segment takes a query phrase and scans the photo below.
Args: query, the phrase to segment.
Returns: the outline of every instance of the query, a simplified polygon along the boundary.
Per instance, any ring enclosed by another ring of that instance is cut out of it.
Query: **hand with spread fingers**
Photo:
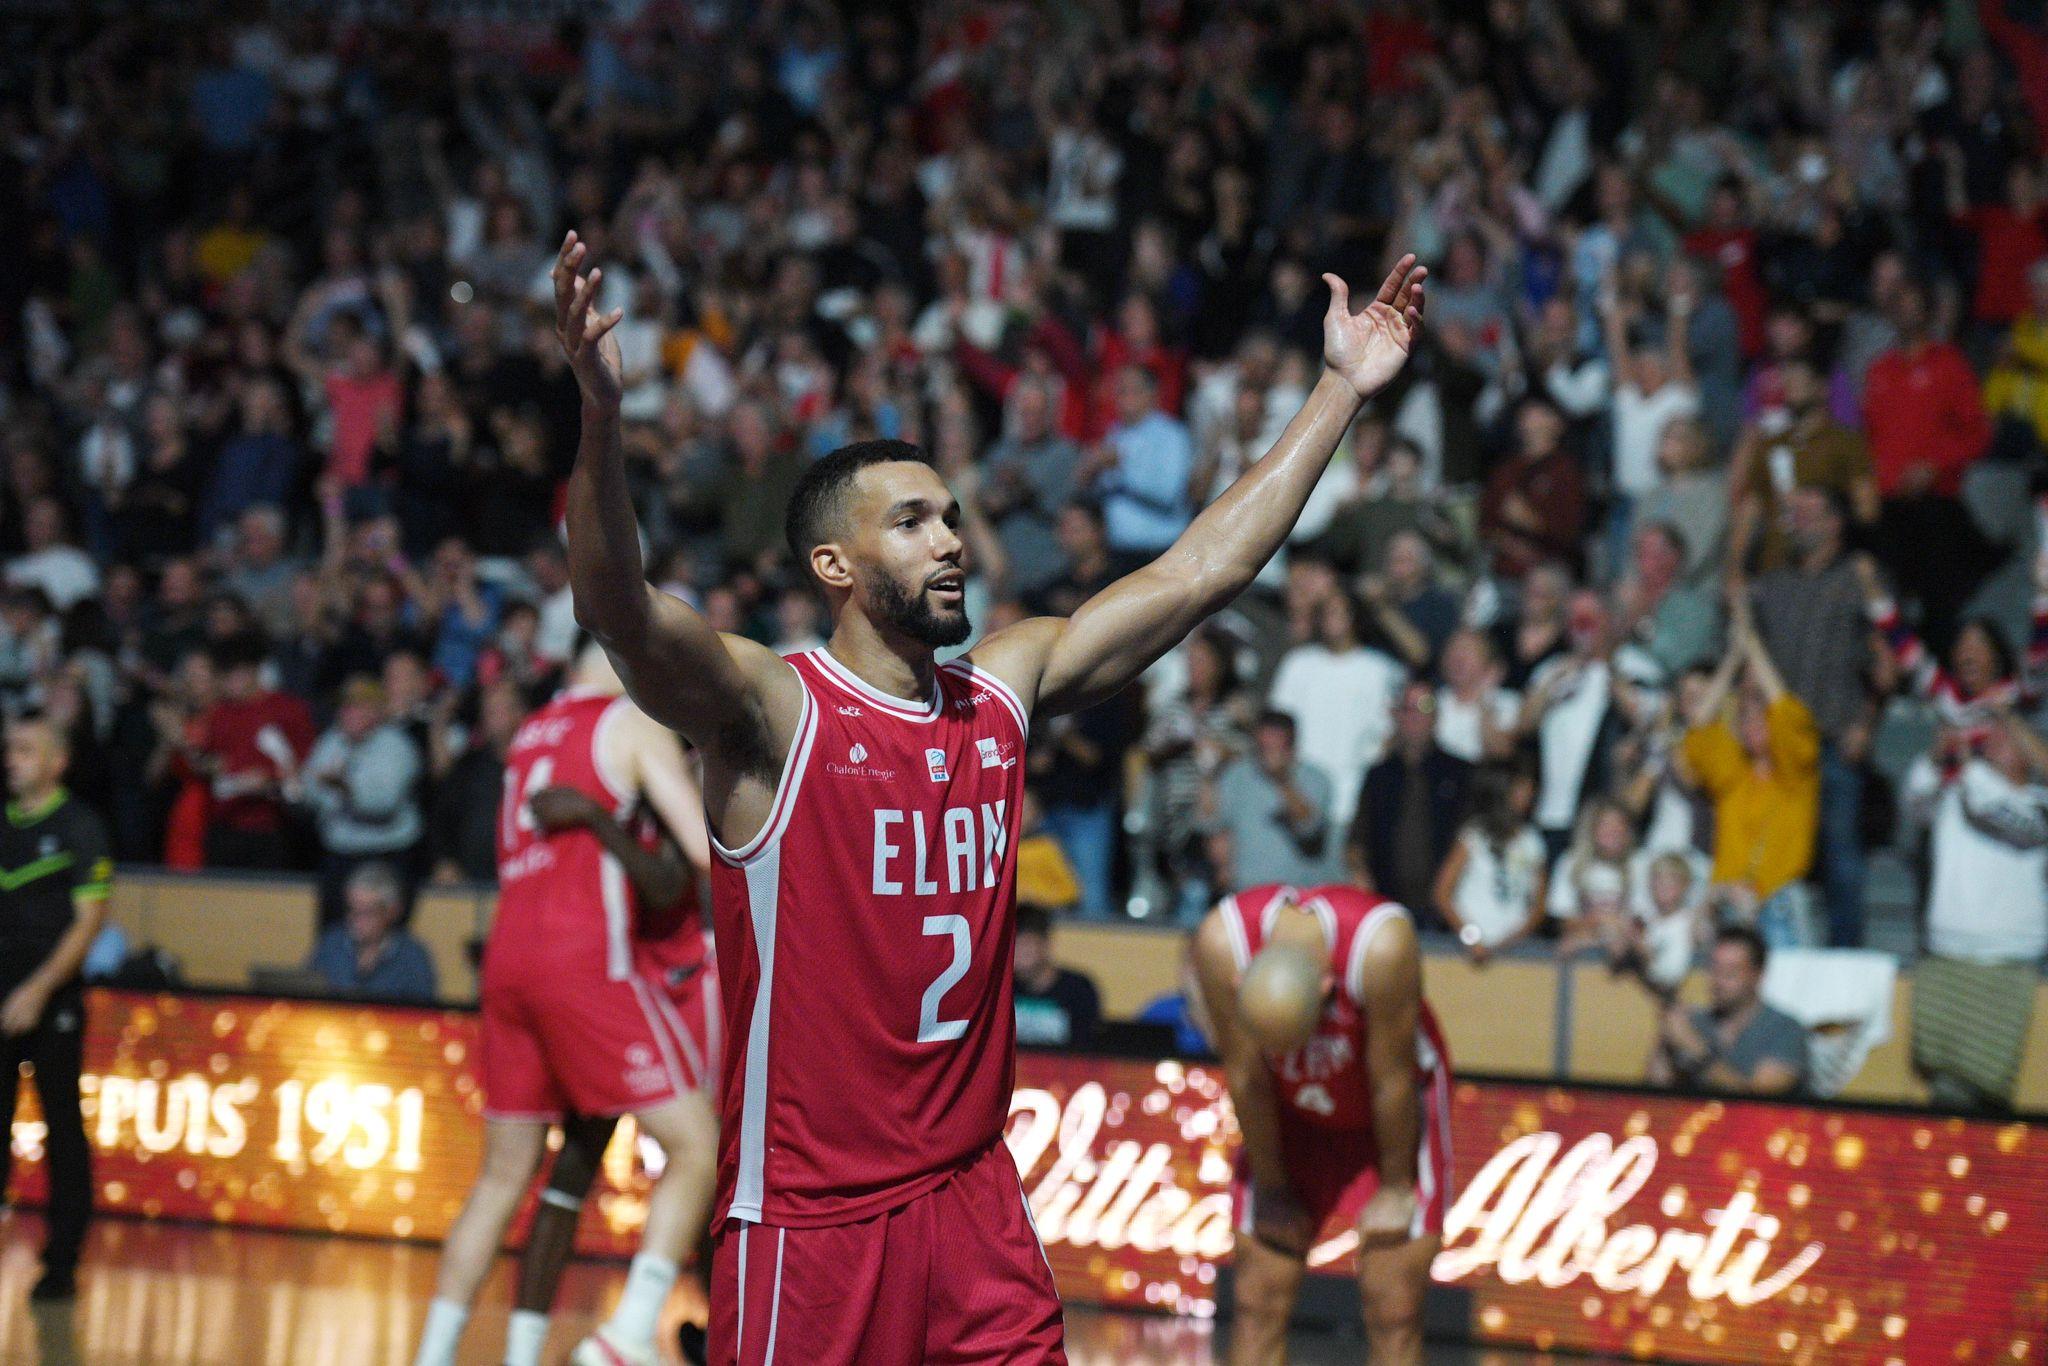
[[[1351,312],[1348,285],[1333,273],[1322,277],[1333,292],[1325,320],[1325,362],[1329,369],[1349,382],[1361,398],[1369,398],[1397,375],[1420,336],[1424,305],[1424,284],[1428,273],[1412,253],[1403,256],[1383,282],[1372,302],[1359,312]]]
[[[622,362],[618,342],[611,332],[623,318],[623,308],[601,315],[594,306],[603,277],[602,268],[592,268],[587,275],[580,272],[588,257],[588,248],[572,230],[567,234],[551,274],[555,294],[557,335],[581,389],[585,402],[616,410],[622,396]]]

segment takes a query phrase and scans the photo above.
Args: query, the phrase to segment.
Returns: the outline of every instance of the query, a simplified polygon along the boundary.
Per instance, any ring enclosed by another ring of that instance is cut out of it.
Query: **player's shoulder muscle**
[[[993,675],[1007,685],[1022,700],[1028,713],[1035,709],[1046,663],[1068,624],[1066,617],[1041,616],[1020,621],[983,639],[966,657],[975,667]]]

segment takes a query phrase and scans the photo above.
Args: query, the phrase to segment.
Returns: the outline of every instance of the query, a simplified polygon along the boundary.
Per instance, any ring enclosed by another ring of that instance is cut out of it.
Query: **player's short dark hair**
[[[1747,925],[1732,924],[1722,926],[1715,934],[1715,945],[1734,944],[1744,947],[1754,970],[1760,972],[1764,969],[1768,956],[1768,949],[1765,941],[1758,931]]]
[[[1054,916],[1050,909],[1041,904],[1030,902],[1018,902],[1015,921],[1015,933],[1020,936],[1030,934],[1045,936],[1050,934]]]
[[[812,549],[836,536],[844,509],[846,495],[859,471],[873,465],[902,461],[926,463],[923,453],[913,444],[899,440],[879,439],[853,443],[835,450],[810,466],[802,475],[790,497],[785,518],[785,536],[797,567],[806,566]]]

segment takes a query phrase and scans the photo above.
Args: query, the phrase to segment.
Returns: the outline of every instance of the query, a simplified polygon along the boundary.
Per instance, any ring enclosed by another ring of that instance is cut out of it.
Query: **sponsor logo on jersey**
[[[933,747],[925,749],[925,758],[931,780],[935,782],[948,782],[949,775],[945,750]]]
[[[855,717],[860,717],[865,714],[859,706],[845,705],[837,707],[837,713],[842,716]]]
[[[1016,761],[1012,753],[1015,745],[999,742],[995,737],[982,737],[977,742],[977,747],[980,757],[980,766],[985,769],[992,768],[1008,769],[1014,765]]]
[[[870,767],[867,763],[870,753],[863,744],[856,742],[847,751],[848,763],[829,761],[824,765],[826,771],[834,776],[886,781],[893,778],[896,772],[893,768]]]

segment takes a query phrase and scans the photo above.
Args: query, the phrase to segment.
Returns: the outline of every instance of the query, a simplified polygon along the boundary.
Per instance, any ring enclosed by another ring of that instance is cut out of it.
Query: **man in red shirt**
[[[1945,642],[1958,613],[1990,565],[1994,553],[1958,498],[1964,472],[1988,446],[1991,428],[1982,405],[1979,380],[1959,347],[1929,336],[1927,299],[1924,286],[1908,279],[1894,291],[1889,312],[1899,340],[1872,363],[1865,386],[1865,424],[1878,490],[1883,502],[1880,531],[1886,565],[1902,594],[1922,604],[1924,635]],[[1925,554],[1928,546],[1943,547],[1939,557]]]
[[[310,751],[315,735],[307,705],[295,697],[267,689],[260,679],[266,652],[261,638],[251,635],[232,638],[220,645],[215,660],[221,698],[202,716],[189,762],[209,779],[214,803],[205,839],[205,860],[208,867],[276,869],[288,863],[285,833],[286,808],[281,787]]]

